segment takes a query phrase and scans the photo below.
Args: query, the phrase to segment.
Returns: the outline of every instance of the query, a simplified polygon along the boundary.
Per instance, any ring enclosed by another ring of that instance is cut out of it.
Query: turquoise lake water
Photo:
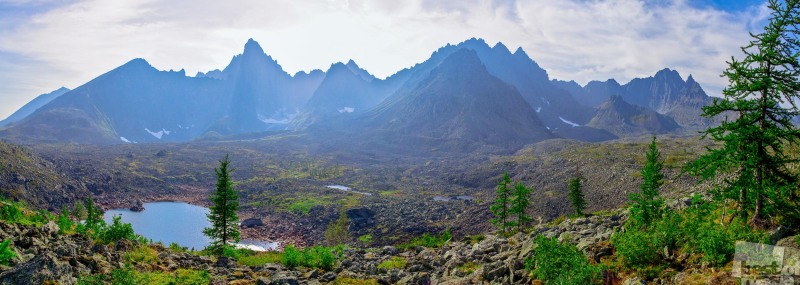
[[[181,202],[154,202],[150,203],[144,203],[145,210],[140,212],[134,212],[127,209],[115,209],[106,211],[104,218],[109,224],[113,216],[117,215],[121,216],[123,222],[131,224],[135,232],[155,242],[161,241],[165,245],[175,242],[182,246],[198,249],[201,249],[209,245],[210,241],[202,232],[204,228],[210,226],[206,216],[208,209],[204,207]]]
[[[209,245],[210,241],[202,232],[204,228],[210,225],[206,216],[208,209],[204,207],[181,202],[152,202],[143,204],[145,210],[140,212],[134,212],[127,209],[117,209],[106,211],[103,219],[110,224],[113,216],[120,215],[123,222],[131,224],[135,232],[155,242],[161,241],[166,247],[173,242],[186,247],[198,250],[202,249]],[[253,240],[242,240],[236,246],[258,251],[273,250],[278,248],[279,243]]]

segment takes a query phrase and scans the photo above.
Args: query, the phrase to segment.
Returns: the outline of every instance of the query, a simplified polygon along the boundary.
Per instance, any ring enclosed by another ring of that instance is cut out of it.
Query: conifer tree
[[[221,256],[229,243],[239,241],[239,232],[237,211],[239,206],[238,198],[238,194],[234,187],[230,174],[233,170],[229,169],[230,157],[226,154],[224,160],[219,161],[220,165],[215,170],[217,178],[216,189],[211,196],[212,205],[209,210],[207,217],[211,224],[211,227],[203,229],[203,233],[211,239],[213,243],[208,247],[216,256]]]
[[[324,234],[326,242],[331,246],[342,244],[345,244],[351,240],[352,238],[348,228],[350,223],[350,221],[345,212],[341,212],[338,218],[334,221],[329,224],[326,229]]]
[[[515,186],[513,194],[511,198],[511,206],[509,210],[509,214],[516,216],[516,221],[513,222],[517,227],[517,231],[521,231],[523,226],[532,220],[526,213],[527,208],[530,203],[529,196],[533,189],[534,188],[528,188],[523,185],[522,182],[518,182]]]
[[[662,172],[663,164],[656,143],[655,135],[648,147],[646,154],[646,162],[641,172],[641,175],[643,180],[640,186],[640,193],[629,194],[629,198],[632,202],[631,209],[631,218],[639,223],[640,226],[645,226],[660,216],[663,205],[663,200],[659,198],[659,189],[663,183],[664,176]]]
[[[496,195],[493,203],[490,208],[495,217],[495,218],[490,221],[501,230],[501,232],[505,233],[508,227],[512,226],[512,222],[509,222],[509,205],[511,194],[511,190],[507,187],[511,182],[510,178],[507,172],[505,172],[501,180],[497,182]]]
[[[722,76],[728,77],[729,85],[723,91],[724,98],[715,98],[712,104],[703,108],[703,116],[710,118],[721,116],[725,119],[719,126],[708,128],[703,135],[721,143],[721,147],[709,149],[707,153],[687,166],[687,170],[707,180],[724,177],[722,187],[710,194],[717,200],[732,199],[738,202],[738,214],[746,219],[750,215],[750,225],[762,225],[766,217],[779,213],[797,217],[797,174],[787,170],[786,165],[798,161],[784,153],[785,144],[796,144],[800,136],[800,131],[792,124],[791,119],[799,114],[795,101],[800,98],[800,63],[798,59],[800,48],[798,37],[800,33],[800,0],[769,1],[768,7],[772,10],[768,24],[761,33],[751,34],[752,40],[742,48],[744,59],[732,58]]]
[[[581,179],[582,181],[583,177],[579,176],[568,180],[568,197],[573,207],[576,216],[584,216],[584,210],[586,206],[586,202],[583,193]]]
[[[98,208],[96,207],[94,202],[92,198],[88,197],[85,201],[86,215],[85,223],[84,224],[86,229],[90,229],[96,233],[104,222],[102,219],[102,214]]]

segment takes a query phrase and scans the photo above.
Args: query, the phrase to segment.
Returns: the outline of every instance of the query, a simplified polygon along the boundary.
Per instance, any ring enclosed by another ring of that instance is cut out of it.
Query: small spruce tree
[[[211,195],[212,206],[210,208],[207,217],[210,222],[211,227],[203,229],[203,233],[212,240],[209,250],[217,256],[222,256],[229,243],[239,241],[239,232],[237,211],[239,206],[238,198],[238,194],[234,187],[230,174],[233,170],[229,168],[230,161],[227,153],[224,160],[219,161],[220,165],[215,171],[217,177],[216,190]]]
[[[105,225],[105,223],[102,218],[102,214],[99,208],[96,207],[94,202],[91,197],[87,197],[85,201],[86,214],[86,218],[84,224],[85,230],[91,230],[93,234],[99,232],[100,228]]]
[[[326,229],[324,234],[326,242],[331,246],[342,244],[345,244],[350,241],[352,237],[348,229],[350,222],[345,212],[341,212],[338,218],[334,221],[329,224]]]
[[[660,217],[663,205],[663,200],[659,198],[659,189],[663,183],[664,176],[662,172],[663,162],[660,157],[660,153],[656,144],[656,139],[654,136],[646,153],[646,162],[641,172],[643,180],[640,188],[641,192],[630,194],[629,198],[632,202],[630,210],[632,220],[636,222],[641,226],[646,226],[656,219]]]
[[[586,202],[584,196],[582,188],[582,181],[583,177],[579,176],[568,180],[568,197],[573,207],[576,216],[584,216],[584,211],[586,206]]]
[[[74,225],[73,221],[70,219],[70,215],[68,211],[67,210],[66,206],[62,206],[62,209],[60,214],[58,215],[57,220],[57,224],[59,227],[59,232],[63,234],[64,233],[71,232]]]
[[[86,218],[87,212],[86,214],[86,209],[82,201],[76,201],[72,209],[72,215],[74,219],[78,220],[82,220]]]
[[[517,231],[521,231],[523,226],[532,220],[526,213],[527,208],[530,203],[529,196],[534,189],[525,187],[522,182],[518,182],[515,186],[513,195],[511,198],[511,206],[509,210],[509,213],[516,216],[516,220],[515,223],[517,227]]]
[[[502,233],[507,232],[507,228],[513,224],[513,222],[509,222],[509,206],[511,191],[508,186],[511,182],[510,178],[507,172],[505,172],[501,180],[497,182],[496,192],[496,196],[493,203],[490,208],[495,217],[491,222],[500,229]]]

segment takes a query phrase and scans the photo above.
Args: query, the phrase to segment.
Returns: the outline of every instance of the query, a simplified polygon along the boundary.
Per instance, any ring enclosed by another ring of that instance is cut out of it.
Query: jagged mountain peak
[[[244,47],[244,51],[243,53],[244,55],[251,54],[258,54],[256,55],[266,54],[258,42],[257,42],[251,38],[249,38]]]
[[[122,65],[115,70],[156,70],[153,66],[148,63],[145,59],[141,58],[135,58]]]
[[[686,83],[688,87],[689,86],[696,84],[696,82],[691,74],[687,77]]]
[[[452,76],[458,74],[487,72],[486,68],[474,50],[465,48],[461,48],[446,58],[444,60],[432,73],[438,73],[443,74],[446,76]]]
[[[504,54],[511,54],[510,50],[501,42],[497,42],[494,47],[492,47],[493,50]]]
[[[360,67],[356,64],[354,60],[351,59],[347,62],[346,67],[350,69],[350,71],[359,76],[364,80],[370,82],[376,78],[366,70]]]
[[[678,71],[667,68],[664,68],[656,73],[654,77],[656,79],[663,79],[676,82],[679,81],[683,84],[683,80],[678,72]]]
[[[518,47],[513,54],[513,55],[517,57],[521,57],[526,59],[530,59],[530,58],[526,52],[521,48],[523,47]]]

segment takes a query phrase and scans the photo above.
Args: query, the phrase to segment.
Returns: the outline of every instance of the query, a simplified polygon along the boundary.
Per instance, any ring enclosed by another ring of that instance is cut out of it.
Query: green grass
[[[480,266],[476,264],[471,261],[470,261],[456,267],[456,270],[461,273],[465,275],[469,275],[475,272]]]
[[[401,257],[395,256],[392,257],[388,259],[387,259],[380,263],[377,267],[379,269],[391,270],[392,269],[404,269],[407,263],[406,259]]]
[[[431,235],[428,233],[423,234],[423,236],[413,238],[409,243],[402,244],[398,247],[403,248],[411,248],[419,246],[433,248],[440,248],[448,241],[452,238],[452,234],[448,230],[443,233],[439,235]]]
[[[141,245],[126,253],[125,253],[123,257],[126,262],[133,263],[156,264],[158,261],[158,254],[156,250],[146,245]]]
[[[361,242],[364,244],[368,244],[372,242],[373,240],[373,238],[371,234],[364,234],[358,238],[360,242]]]
[[[174,284],[191,285],[202,285],[209,284],[211,278],[210,274],[206,271],[186,269],[179,269],[174,272],[165,272],[161,271],[147,272],[139,272],[129,268],[117,268],[106,274],[98,274],[83,276],[77,280],[77,284],[82,285],[103,285],[107,284],[122,285],[150,284],[153,285],[170,285]]]
[[[136,278],[138,284],[163,285],[181,284],[190,285],[202,285],[209,284],[210,280],[210,274],[206,271],[186,269],[179,269],[174,272],[153,272],[139,273],[135,274]]]
[[[239,258],[238,262],[243,265],[246,265],[251,267],[262,266],[269,263],[281,263],[282,253],[273,251],[266,252],[262,252],[249,256],[243,256]]]

